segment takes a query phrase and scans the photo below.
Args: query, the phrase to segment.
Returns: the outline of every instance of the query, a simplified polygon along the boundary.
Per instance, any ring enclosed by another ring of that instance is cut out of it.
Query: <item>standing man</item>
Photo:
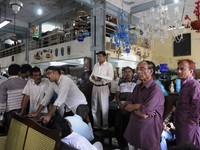
[[[77,107],[81,104],[87,104],[86,99],[82,92],[78,89],[77,85],[68,77],[64,75],[60,75],[60,71],[59,67],[53,66],[51,66],[46,69],[46,75],[50,81],[51,81],[49,86],[45,93],[46,94],[44,98],[42,100],[38,109],[35,113],[31,113],[27,116],[32,117],[34,117],[38,115],[41,111],[50,101],[55,91],[58,95],[58,97],[54,103],[53,106],[49,112],[46,116],[42,116],[41,119],[43,119],[43,123],[48,123],[51,118],[51,117],[59,107],[63,104],[67,107],[66,108],[64,116],[68,116],[70,115],[72,116],[75,112]]]
[[[162,128],[163,118],[162,120],[164,109],[164,96],[160,86],[154,81],[152,77],[151,77],[154,71],[151,64],[147,61],[143,61],[138,64],[136,69],[137,71],[138,78],[143,82],[141,83],[136,85],[136,86],[133,91],[129,96],[127,100],[124,105],[125,109],[126,110],[132,113],[129,122],[129,123],[124,134],[125,139],[132,145],[136,148],[148,150],[160,150],[160,142],[162,130]]]
[[[35,113],[37,110],[42,100],[45,95],[45,93],[49,85],[49,83],[48,79],[44,78],[41,78],[41,73],[40,68],[36,67],[35,67],[30,70],[30,75],[32,79],[29,80],[26,85],[22,93],[25,94],[24,99],[23,97],[23,102],[22,106],[21,111],[18,115],[22,115],[29,101],[30,101],[29,109],[29,113]],[[48,113],[47,111],[47,107],[46,107],[40,112],[44,113]]]
[[[90,81],[94,83],[92,94],[92,113],[93,117],[94,129],[101,129],[102,127],[103,132],[106,132],[108,129],[108,122],[109,96],[109,92],[108,83],[110,83],[113,79],[113,67],[111,63],[107,62],[106,61],[106,53],[103,51],[101,51],[97,53],[98,63],[94,65],[93,71],[89,79],[90,79]],[[101,116],[100,109],[102,112],[102,120],[103,122],[101,127]]]
[[[0,86],[0,126],[6,125],[5,126],[6,133],[7,133],[9,126],[11,118],[12,113],[15,112],[20,112],[21,107],[22,103],[22,100],[24,96],[22,93],[23,90],[27,82],[27,81],[19,77],[21,67],[17,64],[13,64],[9,66],[8,71],[8,72],[10,76],[7,81],[3,82]]]
[[[124,67],[124,72],[125,78],[120,82],[119,83],[117,88],[116,97],[117,102],[119,107],[116,109],[115,120],[115,133],[119,146],[121,150],[124,150],[128,148],[128,143],[124,138],[123,136],[129,121],[130,115],[130,113],[125,110],[123,105],[126,101],[127,97],[132,93],[135,86],[136,86],[136,82],[133,77],[133,72],[132,68],[128,67],[126,67],[125,69]]]
[[[200,147],[200,129],[199,125],[200,113],[200,86],[199,82],[194,79],[192,75],[194,71],[194,62],[191,60],[187,59],[183,59],[178,62],[177,74],[182,83],[181,86],[181,90],[180,90],[178,99],[176,107],[175,118],[176,136],[176,140],[177,146],[181,146],[187,142],[191,142],[198,147]]]
[[[111,82],[110,87],[110,98],[111,96],[110,100],[112,101],[116,101],[115,95],[117,90],[118,82],[119,84],[119,79],[117,71],[114,71],[114,78]]]
[[[23,64],[21,67],[21,73],[20,77],[23,79],[28,80],[30,73],[31,67],[32,69],[31,65],[27,64]]]

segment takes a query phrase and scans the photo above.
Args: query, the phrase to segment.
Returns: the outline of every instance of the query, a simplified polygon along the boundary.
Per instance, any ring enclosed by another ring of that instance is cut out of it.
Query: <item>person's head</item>
[[[62,66],[58,67],[60,68],[60,73],[61,75],[65,75],[65,68]]]
[[[57,82],[59,80],[60,74],[60,70],[58,66],[49,66],[46,70],[46,77],[52,82]]]
[[[177,74],[179,79],[183,80],[183,81],[190,77],[194,72],[194,62],[192,60],[188,59],[182,59],[184,60],[179,60],[178,63]]]
[[[24,74],[24,77],[27,78],[28,78],[28,77],[30,74],[30,70],[32,69],[31,65],[27,64],[23,64],[21,67],[21,75]]]
[[[180,146],[182,147],[174,146],[168,149],[171,150],[200,150],[200,148],[196,146],[192,143],[190,142],[185,143],[183,146]]]
[[[126,79],[125,78],[125,68],[123,68],[122,71],[122,78]]]
[[[152,67],[152,63],[148,61],[142,61],[138,63],[137,68],[136,67],[138,79],[142,80],[142,82],[146,82],[150,80],[152,75],[154,71]]]
[[[133,72],[134,73],[131,67],[128,66],[124,68],[124,75],[126,80],[131,80],[133,76]]]
[[[88,117],[89,111],[89,106],[87,105],[82,104],[78,106],[76,110],[76,114],[80,116],[84,119],[86,119],[87,115]]]
[[[20,73],[21,68],[20,65],[16,64],[11,64],[8,68],[8,72],[10,76],[19,75]]]
[[[57,130],[62,133],[62,138],[63,138],[71,134],[72,133],[71,126],[71,125],[67,120],[60,116],[54,116],[50,121],[48,125],[49,128],[55,130]]]
[[[85,71],[83,74],[83,80],[89,80],[90,74],[91,76],[92,71]]]
[[[101,64],[105,62],[106,58],[106,54],[105,51],[101,51],[97,53],[96,52],[97,56],[98,62]]]
[[[30,75],[31,77],[34,81],[37,86],[41,81],[41,73],[40,68],[39,68],[35,66],[36,67],[33,67],[30,71]]]
[[[117,78],[118,76],[118,75],[117,71],[114,71],[114,78]]]

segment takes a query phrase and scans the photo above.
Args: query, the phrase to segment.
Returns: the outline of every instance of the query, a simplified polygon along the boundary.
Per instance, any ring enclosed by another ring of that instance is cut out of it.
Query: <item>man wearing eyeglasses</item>
[[[177,73],[179,79],[181,79],[181,88],[176,106],[175,118],[176,136],[176,142],[177,146],[181,146],[185,144],[186,142],[190,142],[197,146],[198,147],[200,147],[200,129],[199,125],[200,115],[200,86],[199,82],[195,80],[193,76],[192,76],[194,72],[194,63],[192,60],[186,59],[182,59],[184,60],[179,60],[178,64]]]
[[[72,80],[68,77],[60,74],[60,70],[58,67],[54,66],[51,66],[46,69],[46,75],[47,77],[51,82],[46,92],[45,91],[46,94],[42,101],[41,101],[40,105],[38,109],[35,113],[31,113],[27,116],[32,117],[37,116],[40,112],[50,101],[55,91],[58,95],[58,96],[56,100],[53,105],[53,106],[49,112],[46,116],[43,116],[39,119],[43,119],[43,123],[48,123],[51,117],[57,109],[58,108],[63,104],[66,106],[66,111],[64,115],[65,116],[73,115],[73,113],[75,113],[77,106],[81,105],[82,104],[87,104],[85,96],[83,94]]]
[[[153,80],[152,75],[154,71],[152,67],[151,62],[147,61],[143,61],[138,64],[136,69],[138,77],[142,82],[142,83],[136,85],[136,86],[133,91],[129,96],[124,104],[125,110],[131,112],[131,116],[129,122],[129,123],[124,134],[125,139],[132,145],[137,149],[160,150],[160,142],[162,129],[164,106],[164,96],[161,87]]]

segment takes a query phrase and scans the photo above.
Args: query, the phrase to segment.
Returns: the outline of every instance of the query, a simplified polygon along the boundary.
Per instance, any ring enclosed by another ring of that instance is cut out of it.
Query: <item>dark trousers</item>
[[[5,131],[6,135],[8,132],[11,119],[13,113],[18,113],[22,110],[20,109],[14,109],[16,110],[12,110],[8,112],[7,111],[4,115],[4,118],[5,122],[4,123]]]
[[[128,143],[123,136],[124,133],[128,124],[130,117],[130,113],[127,112],[127,114],[123,114],[120,110],[121,109],[117,109],[116,111],[115,120],[115,133],[119,146],[121,149],[125,149],[128,145]]]

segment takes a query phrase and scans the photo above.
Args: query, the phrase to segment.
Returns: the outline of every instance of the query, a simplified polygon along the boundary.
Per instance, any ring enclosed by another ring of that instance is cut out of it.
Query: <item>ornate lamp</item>
[[[10,5],[15,13],[18,13],[21,8],[23,7],[23,3],[21,1],[17,0],[11,0],[10,3]]]
[[[130,29],[130,25],[126,25],[124,22],[124,17],[125,13],[123,12],[120,13],[121,21],[119,21],[119,26],[115,26],[116,31],[117,29],[119,30],[113,33],[115,34],[110,34],[110,43],[115,46],[116,46],[119,48],[121,45],[123,49],[125,46],[126,48],[125,52],[130,53],[130,50],[128,48],[129,45],[131,45],[135,44],[136,38],[136,37],[135,33],[130,33],[131,27]],[[133,37],[133,40],[132,40],[130,35],[134,36]],[[113,43],[113,39],[114,41],[116,43]],[[114,35],[114,40],[113,38]]]
[[[194,3],[197,5],[194,10],[193,12],[197,18],[197,20],[193,21],[192,22],[188,15],[185,16],[185,20],[187,20],[188,21],[186,27],[184,28],[191,28],[191,30],[197,30],[196,33],[200,33],[200,12],[199,14],[200,1]]]

